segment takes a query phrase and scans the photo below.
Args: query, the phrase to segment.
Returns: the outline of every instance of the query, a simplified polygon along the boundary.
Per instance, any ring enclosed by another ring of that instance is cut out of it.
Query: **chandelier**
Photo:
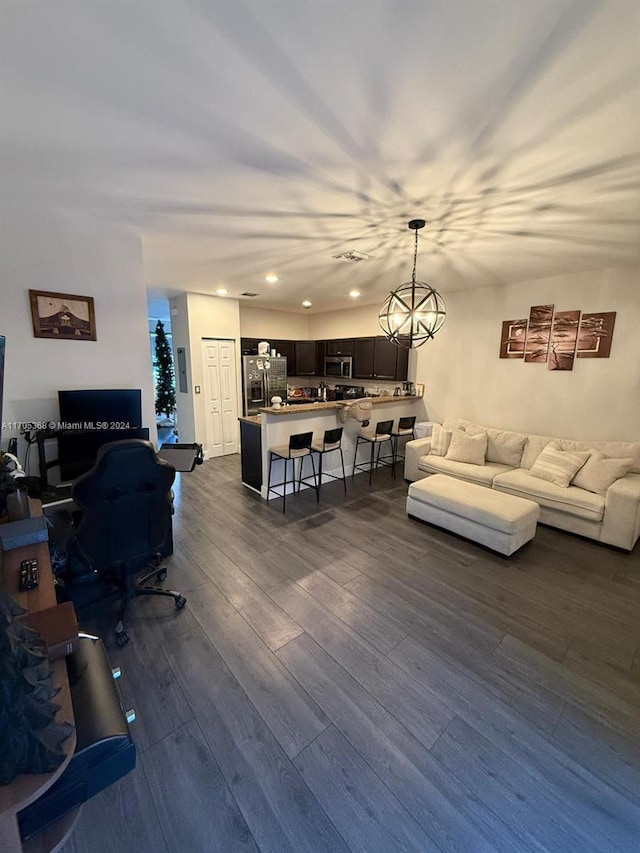
[[[439,293],[428,284],[416,280],[416,270],[418,246],[418,231],[426,225],[425,220],[415,219],[408,222],[408,227],[415,231],[415,238],[413,268],[411,281],[402,284],[388,296],[379,312],[379,323],[386,337],[395,344],[407,348],[417,348],[433,337],[443,324],[446,316],[445,304]]]

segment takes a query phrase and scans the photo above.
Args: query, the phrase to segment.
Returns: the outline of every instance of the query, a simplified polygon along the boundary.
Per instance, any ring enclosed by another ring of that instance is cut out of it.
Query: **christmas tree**
[[[158,320],[155,331],[155,353],[156,357],[155,364],[157,375],[155,409],[157,415],[163,414],[170,418],[176,409],[176,402],[172,354],[162,321]]]

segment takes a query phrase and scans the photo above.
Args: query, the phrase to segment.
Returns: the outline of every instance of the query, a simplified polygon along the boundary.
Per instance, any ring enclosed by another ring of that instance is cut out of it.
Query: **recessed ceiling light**
[[[312,306],[312,302],[311,302],[308,300],[304,300],[302,303],[303,307],[308,308]]]
[[[275,283],[279,280],[277,275],[273,274],[267,274],[269,275],[265,276],[265,281],[269,283]]]
[[[228,290],[224,287],[220,287],[216,289],[215,293],[218,295],[223,296],[228,294]]]
[[[360,296],[360,291],[357,290],[357,289],[353,289],[349,292],[349,296],[353,298],[356,298]]]

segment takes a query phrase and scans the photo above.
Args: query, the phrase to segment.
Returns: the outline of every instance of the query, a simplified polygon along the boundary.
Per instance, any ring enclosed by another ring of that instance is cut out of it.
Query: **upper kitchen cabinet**
[[[353,366],[353,377],[361,379],[370,379],[374,378],[374,346],[375,338],[372,337],[368,338],[356,338],[354,341]]]
[[[355,338],[354,343],[354,378],[363,379],[373,379],[395,381],[406,381],[408,368],[408,350],[397,346],[384,337],[373,337],[369,338]]]
[[[295,376],[312,376],[317,374],[317,346],[315,341],[311,340],[307,341],[295,341]]]
[[[384,337],[376,337],[374,344],[374,378],[385,380],[397,380],[401,378],[398,374],[397,360],[399,351],[401,348],[394,344]],[[404,378],[406,380],[406,371]]]
[[[396,373],[395,380],[400,381],[406,381],[408,377],[409,348],[399,347],[395,347],[397,351],[396,362]]]
[[[354,352],[354,339],[336,339],[334,340],[329,340],[325,341],[325,353],[327,356],[346,355],[352,356]]]
[[[253,355],[257,354],[258,338],[241,338],[240,344],[241,346],[241,355]]]
[[[271,347],[276,349],[277,354],[287,358],[287,374],[291,376],[296,375],[297,368],[296,363],[295,342],[288,340],[276,340],[271,342]]]

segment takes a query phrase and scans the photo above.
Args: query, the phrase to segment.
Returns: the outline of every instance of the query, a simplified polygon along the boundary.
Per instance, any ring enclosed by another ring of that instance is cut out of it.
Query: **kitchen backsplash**
[[[366,395],[378,396],[393,395],[397,386],[402,390],[403,383],[377,383],[365,380],[344,380],[341,384],[356,385],[364,387]],[[302,389],[318,389],[322,380],[304,376],[302,377],[288,376],[288,382],[290,386]],[[331,382],[327,382],[327,388],[333,389],[336,383]]]

